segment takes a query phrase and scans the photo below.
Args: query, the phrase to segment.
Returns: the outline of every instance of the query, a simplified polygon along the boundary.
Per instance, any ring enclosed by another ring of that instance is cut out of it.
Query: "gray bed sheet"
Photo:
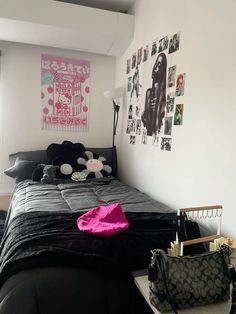
[[[118,179],[110,178],[106,178],[97,180],[95,179],[84,182],[60,182],[57,184],[43,184],[29,180],[22,181],[16,187],[12,197],[8,219],[8,224],[11,219],[17,215],[25,212],[40,211],[83,212],[98,206],[115,203],[120,203],[124,212],[153,212],[168,213],[175,212],[174,210],[160,202],[153,199],[146,194],[141,192],[138,190],[125,184]]]

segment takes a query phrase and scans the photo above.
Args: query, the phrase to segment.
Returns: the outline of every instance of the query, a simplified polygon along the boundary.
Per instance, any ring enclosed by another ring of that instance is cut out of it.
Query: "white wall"
[[[178,0],[137,0],[134,8],[135,18],[135,34],[134,41],[123,56],[117,59],[116,85],[127,84],[126,61],[140,47],[158,37],[181,32],[180,60],[178,66],[186,72],[184,125],[174,129],[172,152],[162,151],[155,147],[140,144],[130,145],[126,134],[127,106],[123,111],[123,125],[120,124],[118,147],[121,178],[131,185],[135,186],[153,197],[162,201],[174,208],[216,204],[224,205],[223,220],[223,232],[236,238],[235,214],[236,170],[235,164],[236,158],[236,126],[235,122],[236,114],[236,107],[234,98],[236,65],[236,22],[235,18],[236,2],[232,0]]]
[[[11,153],[24,150],[45,149],[50,143],[55,142],[59,143],[66,139],[75,142],[81,142],[90,147],[102,147],[111,146],[112,142],[112,106],[107,99],[104,98],[103,92],[114,87],[115,58],[97,54],[85,53],[75,51],[6,42],[0,42],[0,49],[2,52],[1,61],[0,84],[0,142],[1,146],[0,153],[0,194],[8,193],[12,190],[13,184],[13,179],[9,178],[2,171],[8,167],[8,155]],[[41,102],[40,98],[41,92],[41,53],[47,53],[60,56],[85,59],[91,61],[90,88],[91,86],[90,101],[89,126],[89,132],[66,132],[41,130]]]

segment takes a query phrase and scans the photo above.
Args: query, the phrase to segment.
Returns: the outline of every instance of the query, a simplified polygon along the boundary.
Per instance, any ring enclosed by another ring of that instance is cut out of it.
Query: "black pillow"
[[[31,179],[33,171],[37,166],[40,163],[36,161],[23,160],[19,158],[17,158],[14,165],[11,167],[5,170],[4,173],[10,177],[11,177],[16,179],[16,183],[18,183],[22,181],[27,179]]]

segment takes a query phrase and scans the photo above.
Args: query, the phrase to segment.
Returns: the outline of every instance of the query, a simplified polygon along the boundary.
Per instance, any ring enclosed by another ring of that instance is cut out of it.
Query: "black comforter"
[[[0,300],[1,304],[0,313],[13,314],[16,308],[19,314],[53,313],[60,314],[71,313],[82,314],[99,313],[103,314],[128,313],[143,313],[140,306],[135,311],[131,301],[134,287],[130,272],[138,269],[147,268],[150,258],[150,250],[157,247],[166,249],[175,236],[176,213],[161,203],[155,201],[146,195],[133,188],[126,186],[118,180],[106,179],[79,184],[70,182],[51,185],[44,185],[30,181],[25,181],[17,185],[13,197],[1,246],[0,267]],[[77,217],[95,206],[120,202],[129,223],[128,229],[110,238],[104,238],[80,232],[76,224]],[[81,293],[68,304],[60,299],[58,307],[52,307],[52,294],[57,301],[57,292],[63,288],[63,294],[68,294],[71,289],[75,289]],[[93,285],[101,288],[97,293],[100,300],[104,300],[104,307],[98,308],[91,300],[91,296],[81,290],[93,292]],[[29,310],[19,309],[24,299],[27,305],[31,299]],[[77,310],[83,300],[83,311]],[[52,283],[46,279],[51,278],[55,288],[50,288]],[[121,292],[119,297],[117,290],[118,286]],[[134,303],[138,304],[137,294]]]

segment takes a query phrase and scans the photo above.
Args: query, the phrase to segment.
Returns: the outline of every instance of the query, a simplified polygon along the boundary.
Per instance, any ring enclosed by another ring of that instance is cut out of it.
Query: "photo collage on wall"
[[[141,143],[145,145],[152,145],[158,147],[162,150],[171,151],[172,147],[172,139],[174,135],[174,127],[183,125],[183,117],[184,105],[183,98],[185,90],[185,73],[178,71],[178,62],[180,55],[180,32],[170,35],[160,37],[160,39],[156,38],[149,44],[144,45],[131,55],[127,62],[126,68],[127,80],[127,98],[128,108],[126,132],[129,137],[129,143],[134,144]]]

